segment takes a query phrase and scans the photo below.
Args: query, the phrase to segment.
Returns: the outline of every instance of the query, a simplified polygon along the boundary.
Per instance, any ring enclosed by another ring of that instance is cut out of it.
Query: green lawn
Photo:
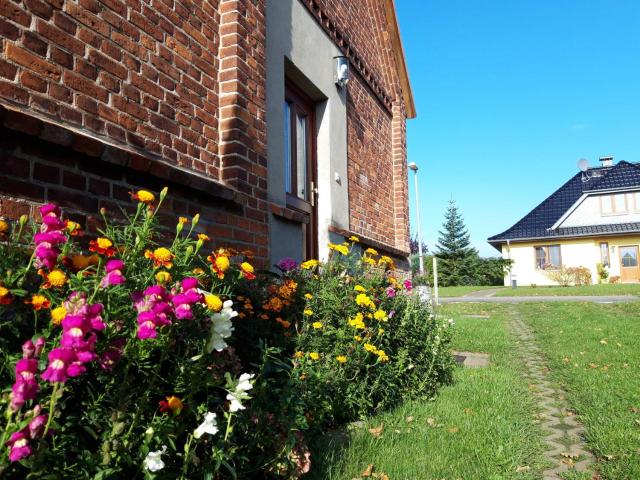
[[[569,304],[559,303],[525,304],[518,306],[526,321],[535,331],[537,338],[549,361],[552,376],[561,383],[568,393],[568,400],[586,426],[588,446],[600,459],[599,469],[604,480],[640,479],[640,351],[640,301],[626,304]]]
[[[503,287],[497,286],[451,286],[447,287],[439,287],[439,297],[459,297],[475,291],[490,289],[498,289]]]
[[[486,305],[481,307],[468,305],[452,305],[441,308],[440,313],[456,321],[455,349],[490,352],[492,365],[484,369],[456,369],[456,384],[442,389],[434,401],[409,402],[394,410],[367,420],[364,427],[352,431],[346,443],[338,438],[328,437],[316,447],[315,464],[312,478],[320,479],[347,480],[359,477],[370,463],[394,480],[465,479],[480,479],[495,480],[540,478],[542,469],[540,432],[532,422],[535,408],[532,402],[526,381],[522,378],[520,364],[511,357],[510,338],[505,329],[505,307],[500,305]],[[473,319],[461,317],[462,313],[489,314],[491,319]],[[383,425],[382,435],[377,439],[369,432],[369,428],[378,428]]]
[[[572,287],[548,286],[530,287],[526,286],[515,288],[506,288],[497,292],[495,296],[539,296],[550,295],[557,296],[580,295],[590,296],[597,295],[640,295],[640,284],[599,284],[595,285]]]

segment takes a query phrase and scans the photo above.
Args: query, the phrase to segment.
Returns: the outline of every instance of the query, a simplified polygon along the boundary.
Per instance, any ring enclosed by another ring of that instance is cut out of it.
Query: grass
[[[450,286],[446,287],[439,287],[439,297],[458,297],[463,296],[469,293],[482,290],[493,289],[498,289],[503,287],[497,286]]]
[[[563,287],[559,286],[541,286],[535,287],[523,286],[515,289],[511,288],[506,288],[497,292],[495,296],[537,296],[546,295],[555,296],[582,295],[586,296],[601,295],[640,295],[640,284],[598,284],[596,285]]]
[[[542,469],[540,433],[532,421],[535,410],[527,385],[521,374],[521,365],[511,357],[511,341],[505,327],[505,307],[501,305],[474,306],[466,305],[452,305],[441,308],[440,313],[456,321],[455,349],[487,352],[491,353],[491,366],[483,369],[456,369],[455,383],[442,389],[435,400],[408,402],[391,411],[366,420],[363,426],[352,431],[346,442],[339,436],[326,438],[314,448],[316,464],[311,479],[348,480],[358,477],[371,464],[394,480],[478,478],[490,480],[540,478]],[[464,313],[489,314],[489,319],[464,318]],[[377,439],[368,429],[383,426],[382,435]]]
[[[566,390],[568,400],[587,429],[587,440],[589,447],[597,456],[600,462],[598,467],[603,479],[619,480],[640,478],[640,376],[638,372],[640,365],[640,321],[640,301],[631,303],[602,305],[587,303],[574,304],[558,303],[523,304],[518,306],[526,322],[534,329],[538,341],[548,360],[552,375]]]

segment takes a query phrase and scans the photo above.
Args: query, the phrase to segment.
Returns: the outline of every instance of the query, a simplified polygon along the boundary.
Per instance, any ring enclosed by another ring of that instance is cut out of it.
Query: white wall
[[[601,215],[600,198],[604,195],[591,195],[586,197],[580,204],[559,226],[559,228],[568,227],[609,224],[635,222],[640,222],[640,192],[631,192],[621,194],[626,197],[627,214]]]

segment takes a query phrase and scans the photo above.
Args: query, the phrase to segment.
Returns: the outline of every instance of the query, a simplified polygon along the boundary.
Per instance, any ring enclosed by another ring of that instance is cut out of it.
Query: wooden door
[[[619,249],[621,278],[621,282],[640,282],[640,268],[638,254],[638,246],[634,245],[632,246],[620,246]]]

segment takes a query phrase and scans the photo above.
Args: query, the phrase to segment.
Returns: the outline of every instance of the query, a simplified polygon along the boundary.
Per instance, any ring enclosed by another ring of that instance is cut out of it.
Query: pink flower
[[[388,298],[392,298],[396,296],[396,292],[394,288],[393,287],[389,287],[386,289],[386,293]]]
[[[149,339],[157,337],[157,328],[161,326],[168,325],[172,323],[171,317],[172,309],[170,304],[171,296],[164,287],[157,285],[146,288],[143,294],[137,293],[133,295],[134,306],[138,312],[137,322],[138,326],[137,337],[140,339]]]
[[[45,345],[45,339],[44,337],[40,337],[36,340],[35,345],[35,350],[34,355],[35,357],[39,357]]]
[[[51,204],[45,204],[40,209],[42,219],[42,223],[39,232],[34,235],[34,241],[36,245],[34,254],[36,259],[34,263],[37,268],[45,267],[51,271],[55,266],[60,252],[58,245],[67,242],[67,237],[64,232],[65,228],[65,224],[60,217],[61,213],[58,206]]]
[[[403,284],[406,290],[410,292],[412,289],[412,284],[411,280],[408,280],[408,279],[404,281]]]
[[[122,338],[114,339],[100,356],[99,361],[100,365],[103,370],[111,370],[115,364],[119,361],[122,356],[124,348],[126,344],[126,339]]]
[[[19,431],[21,432],[16,432],[11,435],[10,440],[5,444],[10,447],[9,457],[9,461],[14,462],[19,461],[31,455],[33,450],[29,444],[29,439],[26,433]]]
[[[71,368],[77,360],[75,352],[70,348],[60,347],[52,350],[48,355],[49,363],[48,367],[41,375],[43,379],[53,383],[64,383],[70,377],[76,376],[80,374],[78,368]]]
[[[36,379],[36,375],[38,368],[38,363],[36,359],[21,359],[16,364],[15,370],[16,380],[12,387],[11,400],[11,409],[16,412],[23,406],[26,401],[35,399],[39,390],[39,386]]]
[[[198,290],[198,278],[188,277],[181,281],[181,293],[175,293],[171,300],[176,318],[181,319],[193,319],[192,305],[203,301],[203,297]]]
[[[43,436],[48,417],[48,416],[43,414],[35,417],[31,421],[28,425],[28,429],[30,438],[35,440]]]
[[[101,281],[100,286],[104,288],[114,285],[119,285],[125,283],[126,279],[121,271],[124,269],[124,264],[121,260],[115,259],[107,262],[105,269],[107,273],[106,274]]]
[[[31,339],[25,341],[22,346],[23,356],[24,359],[29,359],[34,357],[35,353],[35,346]]]

